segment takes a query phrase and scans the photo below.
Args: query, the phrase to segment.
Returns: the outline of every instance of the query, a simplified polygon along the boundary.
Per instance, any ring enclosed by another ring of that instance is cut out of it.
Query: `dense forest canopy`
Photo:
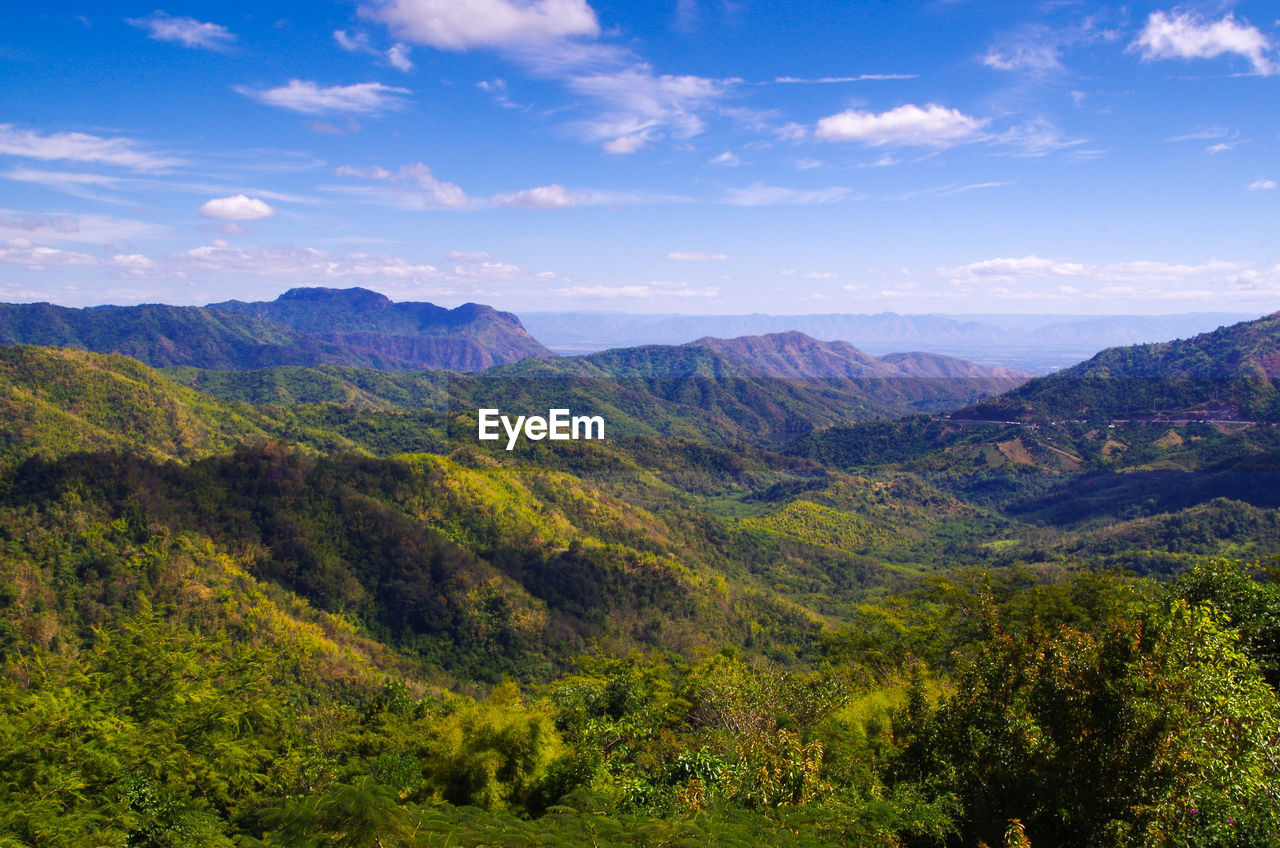
[[[475,374],[293,365],[263,370],[153,369],[125,356],[30,346],[0,346],[0,846],[421,846],[436,845],[1255,846],[1278,844],[1280,809],[1280,430],[1270,424],[1271,372],[1280,336],[1274,317],[1170,346],[1107,352],[1059,378],[1040,380],[950,418],[935,417],[975,398],[947,397],[926,377],[873,388],[847,377],[764,375],[712,346],[632,349],[573,361],[537,358]],[[543,412],[560,392],[608,417],[608,439],[503,445],[475,440],[475,410],[486,403]],[[1224,422],[1134,403],[1176,398],[1185,413],[1215,384],[1252,419]],[[1129,377],[1172,387],[1136,394]]]

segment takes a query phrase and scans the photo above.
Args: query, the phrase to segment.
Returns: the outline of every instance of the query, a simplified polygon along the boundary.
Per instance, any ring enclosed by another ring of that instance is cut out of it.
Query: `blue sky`
[[[0,300],[89,304],[267,299],[298,285],[365,286],[400,300],[489,303],[504,309],[711,313],[916,312],[1152,313],[1280,310],[1280,12],[1273,2],[1105,5],[1083,2],[788,2],[540,0],[324,0],[296,3],[11,3],[0,19]]]

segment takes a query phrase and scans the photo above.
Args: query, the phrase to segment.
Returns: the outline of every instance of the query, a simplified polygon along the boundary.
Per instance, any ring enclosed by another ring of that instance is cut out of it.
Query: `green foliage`
[[[903,725],[909,740],[896,768],[903,778],[931,783],[961,799],[964,840],[998,842],[1011,818],[1021,820],[1033,845],[1250,845],[1267,843],[1280,826],[1280,800],[1275,793],[1280,767],[1271,750],[1280,727],[1276,695],[1237,646],[1235,636],[1219,626],[1211,610],[1178,602],[1110,621],[1093,633],[1062,626],[1011,637],[1000,630],[992,607],[990,636],[957,680],[957,691],[930,716],[909,715]]]

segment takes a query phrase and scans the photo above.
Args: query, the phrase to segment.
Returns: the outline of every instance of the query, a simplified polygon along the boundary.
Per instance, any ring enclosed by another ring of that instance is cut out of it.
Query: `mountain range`
[[[1160,803],[1167,833],[1209,822],[1239,845],[1268,845],[1280,819],[1273,745],[1280,732],[1279,592],[1266,558],[1280,549],[1280,428],[1270,426],[1280,349],[1280,315],[1184,340],[1108,350],[1075,368],[1037,379],[931,354],[875,355],[796,332],[611,349],[584,356],[530,356],[477,371],[405,370],[380,339],[425,339],[433,310],[392,309],[358,292],[309,292],[251,308],[10,309],[8,325],[71,345],[87,336],[185,364],[159,370],[123,354],[31,345],[0,345],[0,773],[0,830],[35,845],[119,845],[493,844],[978,845],[951,837],[972,821],[992,845],[1025,821],[1037,843],[1086,848]],[[536,414],[558,405],[606,417],[604,440],[496,444],[476,439],[477,408]],[[1054,830],[1083,785],[1111,799],[1093,831]],[[269,356],[335,356],[334,362],[235,369],[230,363],[272,361]],[[1211,406],[1252,420],[1206,420]]]
[[[123,353],[155,367],[256,368],[273,366],[334,364],[394,370],[434,368],[473,371],[549,352],[526,332],[516,317],[479,304],[466,304],[451,311],[428,303],[394,303],[379,293],[361,289],[294,288],[272,302],[250,303],[232,301],[200,307],[153,305],[73,309],[46,304],[0,304],[0,343],[69,346],[100,352]]]
[[[1074,364],[1105,348],[1185,337],[1258,316],[1233,313],[1195,313],[1168,315],[1097,316],[1081,315],[955,315],[923,314],[689,315],[575,312],[526,312],[521,316],[525,326],[542,342],[559,353],[586,353],[611,347],[659,344],[683,344],[704,337],[735,337],[797,330],[820,340],[844,341],[877,354],[924,349],[990,365],[1003,365],[1042,374]]]

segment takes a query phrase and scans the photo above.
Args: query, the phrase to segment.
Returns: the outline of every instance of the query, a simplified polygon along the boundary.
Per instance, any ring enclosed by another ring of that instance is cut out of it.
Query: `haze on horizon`
[[[365,0],[331,4],[80,4],[60,1],[0,11],[0,74],[6,94],[0,121],[0,301],[84,305],[268,300],[295,286],[362,286],[401,300],[487,303],[504,310],[703,314],[1080,314],[1269,313],[1280,307],[1280,251],[1277,246],[1280,24],[1268,3],[936,2],[855,6],[678,0],[665,4],[594,0]]]

